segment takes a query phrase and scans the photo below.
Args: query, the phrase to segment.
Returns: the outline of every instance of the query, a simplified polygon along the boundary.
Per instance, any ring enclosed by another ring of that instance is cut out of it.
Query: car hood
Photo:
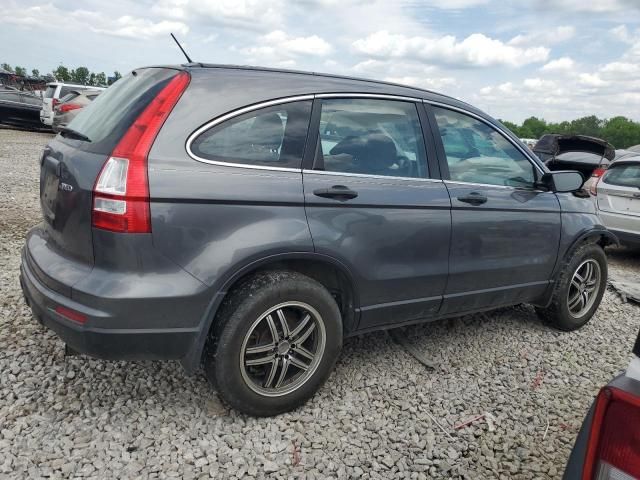
[[[615,157],[615,150],[613,146],[605,140],[593,137],[581,135],[571,135],[547,134],[540,138],[532,150],[543,160],[568,152],[582,152],[594,154],[605,158],[612,161]]]

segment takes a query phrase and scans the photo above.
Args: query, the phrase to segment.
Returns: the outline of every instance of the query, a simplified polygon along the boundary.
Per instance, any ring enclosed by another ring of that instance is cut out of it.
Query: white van
[[[60,82],[52,82],[47,84],[47,88],[44,94],[42,108],[40,112],[40,121],[46,125],[51,126],[53,122],[54,114],[53,110],[60,100],[62,98],[72,91],[80,91],[88,89],[95,90],[104,90],[104,88],[85,85],[68,84]]]

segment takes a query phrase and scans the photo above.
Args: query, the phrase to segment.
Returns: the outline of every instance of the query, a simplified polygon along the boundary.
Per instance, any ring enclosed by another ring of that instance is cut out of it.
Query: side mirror
[[[575,192],[581,189],[585,180],[581,173],[577,171],[553,171],[544,174],[540,180],[539,184],[547,189],[556,193],[564,193]]]

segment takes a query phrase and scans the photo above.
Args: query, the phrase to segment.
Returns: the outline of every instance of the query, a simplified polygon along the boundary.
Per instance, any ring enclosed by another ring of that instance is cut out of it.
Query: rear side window
[[[64,96],[65,97],[60,98],[60,102],[63,103],[70,101],[74,99],[79,96],[79,93],[74,91],[73,91]]]
[[[434,112],[445,152],[450,179],[454,181],[494,185],[533,188],[536,178],[533,164],[509,141],[498,131],[478,119],[462,113],[434,106]]]
[[[220,162],[284,168],[300,168],[308,129],[312,101],[299,101],[268,107],[243,114],[215,126],[200,134],[191,144],[191,152],[202,159]]]
[[[78,88],[79,87],[75,87],[61,86],[59,96],[57,96],[61,99],[73,91],[73,90]]]
[[[53,98],[56,88],[56,86],[48,86],[44,94],[44,98]]]
[[[602,181],[611,185],[636,188],[640,188],[640,164],[634,164],[616,165],[609,168],[603,177]]]
[[[420,122],[415,104],[408,102],[384,100],[358,99],[322,99],[319,137],[314,168],[331,172],[416,178],[423,178],[427,176],[425,147]]]
[[[142,112],[150,102],[170,80],[174,76],[178,73],[178,70],[159,68],[147,68],[132,72],[121,79],[104,91],[69,123],[68,127],[88,137],[92,142],[79,142],[77,148],[89,151],[106,154],[110,153],[131,124]]]

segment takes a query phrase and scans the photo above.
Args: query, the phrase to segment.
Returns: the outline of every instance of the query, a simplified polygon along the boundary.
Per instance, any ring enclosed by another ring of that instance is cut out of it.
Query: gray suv
[[[57,333],[72,350],[105,359],[179,359],[189,374],[202,367],[224,400],[238,410],[255,415],[272,415],[289,410],[309,399],[328,377],[346,336],[527,302],[535,305],[544,320],[563,331],[579,328],[591,318],[604,292],[608,268],[602,247],[617,240],[599,222],[592,202],[585,198],[578,172],[551,172],[513,135],[499,123],[472,106],[441,94],[387,83],[311,73],[189,63],[182,66],[144,68],[131,72],[91,103],[46,147],[41,158],[40,198],[44,221],[29,232],[22,258],[21,281],[25,296],[37,319]]]

